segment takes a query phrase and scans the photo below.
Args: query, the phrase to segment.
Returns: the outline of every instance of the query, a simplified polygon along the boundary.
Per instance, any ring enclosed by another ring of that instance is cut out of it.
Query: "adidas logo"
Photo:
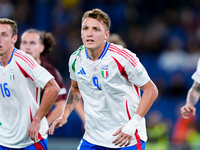
[[[86,75],[86,74],[83,68],[77,73],[80,74]]]

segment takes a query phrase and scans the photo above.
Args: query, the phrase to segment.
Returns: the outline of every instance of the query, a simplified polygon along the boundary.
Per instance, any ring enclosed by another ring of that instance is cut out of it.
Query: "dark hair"
[[[17,35],[18,31],[17,23],[14,21],[10,19],[6,18],[0,18],[0,24],[9,24],[11,26],[12,30],[12,36]]]
[[[46,33],[45,31],[41,31],[36,29],[29,29],[24,32],[25,33],[37,33],[39,36],[41,44],[44,44],[44,51],[40,54],[43,55],[44,55],[52,51],[53,47],[54,45],[55,47],[56,42],[54,37],[53,36],[50,32]]]
[[[96,8],[97,9],[95,9],[85,12],[82,18],[82,22],[87,18],[92,18],[96,19],[102,23],[104,23],[106,26],[108,31],[109,30],[110,30],[111,21],[108,14],[101,10]]]

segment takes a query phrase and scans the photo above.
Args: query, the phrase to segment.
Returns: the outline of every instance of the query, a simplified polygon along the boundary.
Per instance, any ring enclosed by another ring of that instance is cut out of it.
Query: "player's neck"
[[[41,61],[39,57],[38,59],[35,59],[37,63],[41,65]]]
[[[98,59],[101,54],[101,52],[99,55],[99,51],[95,50],[95,51],[88,50],[88,54],[91,60],[94,61],[98,60]]]
[[[11,47],[10,49],[6,51],[3,55],[0,56],[0,62],[3,67],[7,66],[8,62],[9,62],[13,52],[14,48],[15,47]]]
[[[91,60],[94,61],[98,60],[104,49],[105,45],[101,45],[101,46],[95,49],[87,49],[88,54]]]

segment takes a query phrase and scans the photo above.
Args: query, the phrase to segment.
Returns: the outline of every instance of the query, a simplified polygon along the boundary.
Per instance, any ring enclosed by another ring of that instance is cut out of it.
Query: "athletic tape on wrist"
[[[129,124],[125,125],[122,129],[122,133],[123,132],[132,136],[134,136],[135,132],[137,128],[137,127],[141,121],[142,119],[142,117],[136,114],[135,114],[128,123]]]

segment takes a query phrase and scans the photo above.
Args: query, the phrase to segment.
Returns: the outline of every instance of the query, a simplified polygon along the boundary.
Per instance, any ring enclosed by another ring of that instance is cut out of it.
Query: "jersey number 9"
[[[96,86],[100,91],[101,89],[99,86],[98,79],[95,75],[95,77],[93,77],[93,82],[94,86]]]

